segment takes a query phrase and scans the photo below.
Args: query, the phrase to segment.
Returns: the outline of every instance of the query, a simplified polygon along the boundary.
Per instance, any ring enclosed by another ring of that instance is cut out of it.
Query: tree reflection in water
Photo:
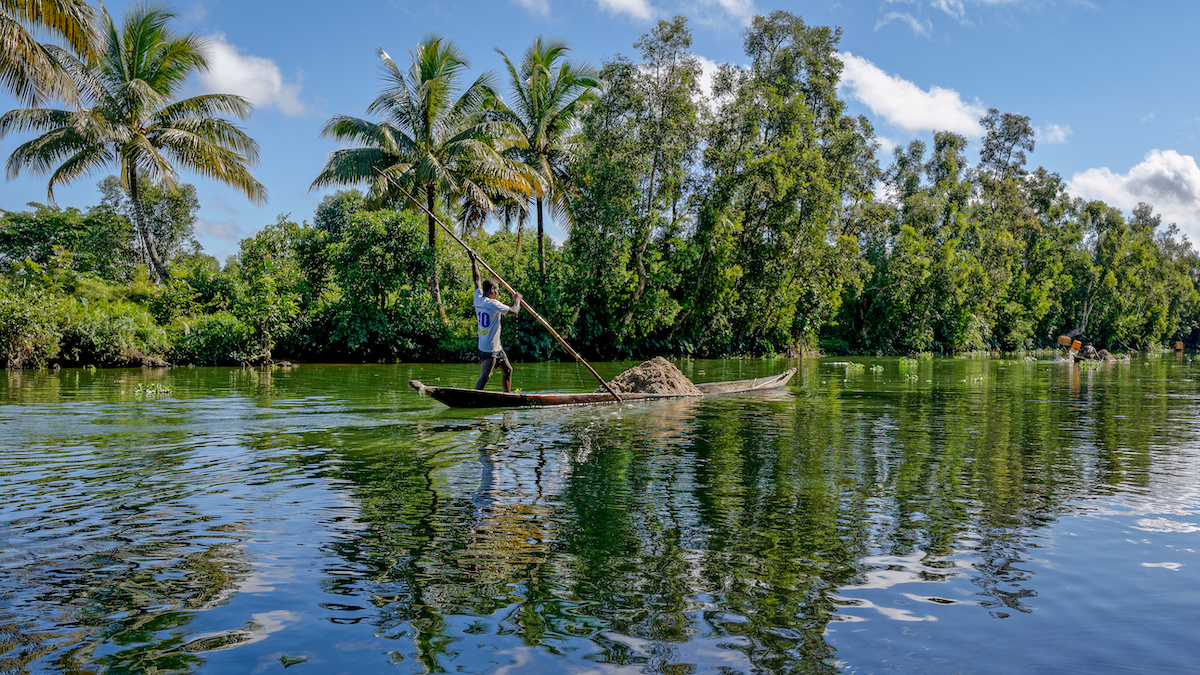
[[[503,413],[478,421],[470,437],[478,458],[478,483],[466,491],[464,463],[441,464],[431,455],[416,463],[401,458],[348,477],[357,485],[369,534],[339,546],[339,553],[371,568],[368,583],[343,587],[341,593],[368,593],[379,612],[380,633],[407,645],[398,650],[403,658],[417,658],[430,669],[485,666],[479,659],[532,664],[562,655],[574,660],[658,670],[685,663],[722,663],[736,669],[822,666],[831,656],[820,635],[833,607],[826,592],[854,575],[845,564],[830,564],[829,542],[841,542],[821,525],[838,500],[811,490],[824,484],[819,463],[807,463],[787,421],[796,407],[789,395],[716,401],[676,400],[637,406]],[[430,424],[417,431],[414,446],[463,442],[461,429]],[[461,458],[458,447],[441,450]]]

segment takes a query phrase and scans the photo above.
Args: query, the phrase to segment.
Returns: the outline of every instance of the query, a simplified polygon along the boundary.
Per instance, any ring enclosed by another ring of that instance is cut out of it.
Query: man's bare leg
[[[501,361],[503,392],[510,392],[512,387],[512,381],[513,369],[510,363],[507,360]]]

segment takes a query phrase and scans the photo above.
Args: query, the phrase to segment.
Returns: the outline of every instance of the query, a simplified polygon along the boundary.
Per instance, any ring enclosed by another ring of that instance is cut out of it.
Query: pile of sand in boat
[[[1092,344],[1084,345],[1063,334],[1056,342],[1063,348],[1062,356],[1067,360],[1074,361],[1097,361],[1105,363],[1121,363],[1130,361],[1130,355],[1117,356],[1104,349],[1097,350]]]
[[[608,383],[616,393],[647,393],[677,395],[699,395],[703,393],[675,366],[663,357],[655,357],[623,372]],[[602,387],[597,389],[595,393],[602,393],[606,391]]]
[[[1072,356],[1077,361],[1098,361],[1106,363],[1130,362],[1130,357],[1128,354],[1117,356],[1104,349],[1096,349],[1090,344],[1085,346]]]

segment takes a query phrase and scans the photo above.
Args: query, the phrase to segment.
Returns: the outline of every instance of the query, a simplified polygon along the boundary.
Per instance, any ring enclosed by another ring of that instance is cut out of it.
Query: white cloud
[[[965,9],[961,0],[935,0],[931,5],[941,10],[953,18],[961,20],[965,13]]]
[[[986,108],[977,100],[972,103],[965,102],[959,93],[953,90],[935,86],[926,91],[911,82],[885,72],[867,60],[844,51],[839,55],[844,65],[840,87],[849,88],[850,94],[889,124],[911,133],[936,130],[949,131],[971,137],[980,137],[983,130],[978,120],[986,113]]]
[[[223,34],[218,33],[209,39],[208,70],[200,75],[200,82],[207,92],[239,94],[259,107],[274,107],[288,116],[302,115],[308,110],[300,100],[300,84],[285,82],[277,65],[270,59],[241,53],[236,46],[227,42]]]
[[[1073,132],[1069,125],[1065,126],[1051,123],[1043,127],[1037,127],[1035,130],[1035,139],[1039,142],[1050,144],[1065,144],[1069,136],[1073,135]]]
[[[708,2],[717,5],[726,13],[737,21],[740,25],[744,26],[749,25],[754,16],[757,14],[753,0],[705,0]]]
[[[702,56],[697,55],[696,57],[700,64],[702,69],[699,83],[702,91],[710,100],[714,99],[712,89],[713,79],[719,68],[720,64]]]
[[[184,4],[184,10],[180,14],[181,21],[185,24],[197,23],[208,17],[209,11],[206,3],[202,0],[198,0],[194,2]]]
[[[879,150],[886,155],[891,155],[895,148],[899,147],[899,143],[889,138],[880,136],[876,136],[875,140],[879,145]]]
[[[875,26],[876,32],[882,27],[893,21],[899,21],[909,26],[915,35],[919,36],[923,35],[927,36],[931,34],[932,24],[927,20],[922,23],[910,14],[897,12],[891,12],[882,16]]]
[[[230,241],[238,241],[242,232],[240,226],[231,220],[223,221],[212,221],[201,218],[197,218],[194,227],[195,234],[206,236],[221,240]]]
[[[651,20],[656,13],[646,0],[596,0],[600,7],[615,14],[625,14],[635,19],[642,20]]]
[[[996,6],[1016,3],[1020,0],[934,0],[930,3],[933,7],[939,9],[951,17],[962,22],[966,22],[967,4],[990,6]]]
[[[1194,157],[1171,150],[1163,151],[1155,149],[1149,152],[1141,163],[1133,167],[1124,175],[1115,173],[1106,167],[1091,169],[1075,174],[1066,185],[1071,195],[1088,199],[1097,199],[1129,212],[1140,202],[1151,204],[1165,223],[1175,223],[1195,241],[1200,241],[1200,187],[1200,169]]]
[[[549,4],[549,0],[515,0],[516,3],[536,15],[543,17],[548,17],[550,8]]]

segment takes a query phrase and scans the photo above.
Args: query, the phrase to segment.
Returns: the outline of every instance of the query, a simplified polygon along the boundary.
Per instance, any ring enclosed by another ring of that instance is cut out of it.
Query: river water
[[[305,366],[292,370],[201,368],[6,373],[0,383],[0,673],[190,672],[405,673],[996,673],[1197,672],[1200,659],[1200,363],[1169,354],[1089,370],[1054,361],[972,359],[723,360],[679,364],[697,382],[761,376],[799,367],[787,389],[768,393],[553,409],[457,411],[415,394],[406,381],[470,387],[478,373],[473,365]],[[590,391],[596,384],[574,364],[517,364],[516,385],[526,390]],[[596,368],[609,378],[632,364],[605,363]]]

